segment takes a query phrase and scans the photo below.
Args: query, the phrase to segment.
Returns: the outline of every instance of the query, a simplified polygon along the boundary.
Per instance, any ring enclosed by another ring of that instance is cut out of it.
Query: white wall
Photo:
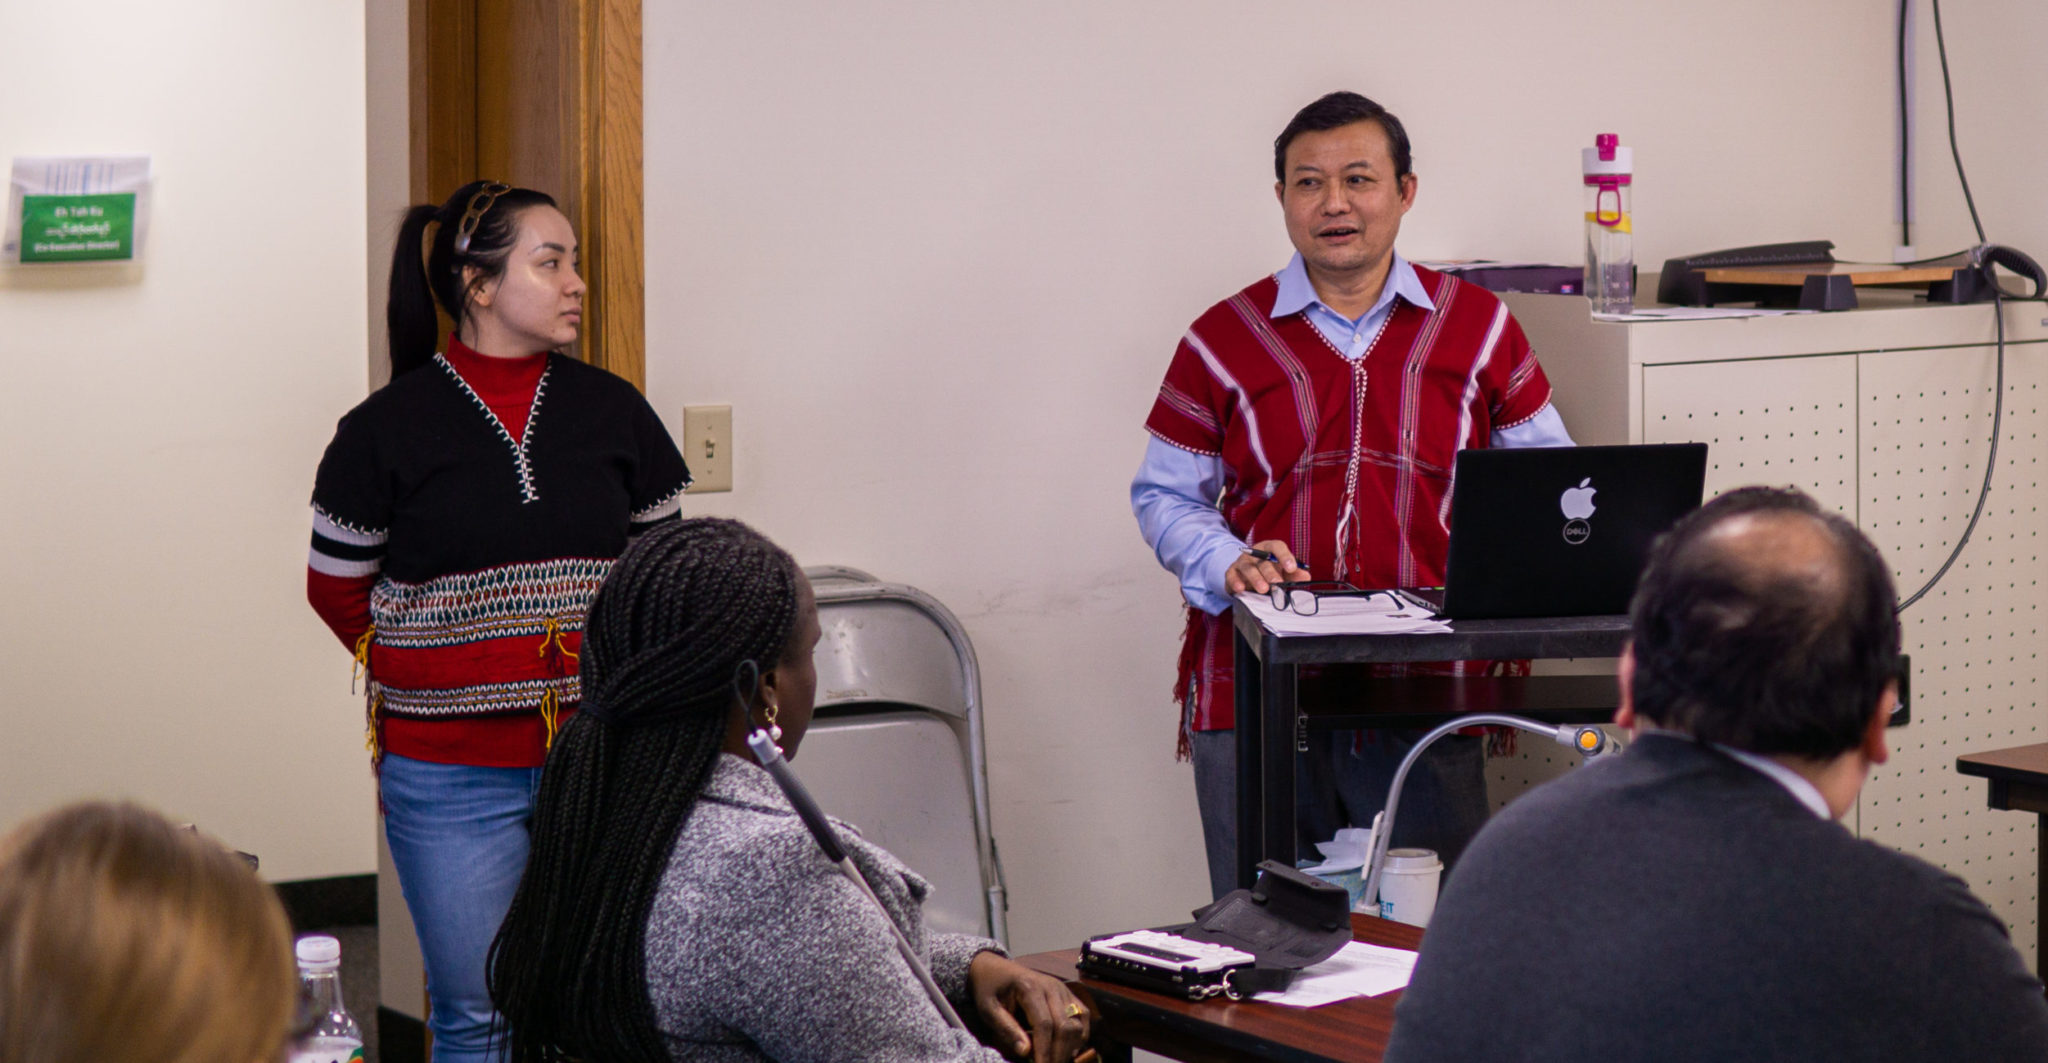
[[[1070,945],[1085,933],[1175,918],[1206,898],[1189,771],[1172,760],[1175,711],[1168,698],[1179,623],[1176,590],[1139,541],[1125,503],[1151,397],[1181,329],[1208,304],[1283,263],[1289,251],[1271,194],[1270,141],[1296,108],[1329,88],[1352,87],[1387,103],[1411,128],[1422,192],[1399,245],[1408,256],[1578,259],[1579,148],[1609,130],[1636,149],[1638,257],[1648,269],[1672,255],[1761,241],[1829,237],[1843,258],[1888,259],[1894,235],[1892,32],[1884,6],[1849,0],[1699,4],[1612,2],[951,4],[884,0],[857,5],[649,4],[646,10],[649,392],[673,424],[686,402],[735,405],[737,491],[688,499],[687,511],[749,518],[809,563],[851,563],[932,591],[966,619],[984,666],[997,835],[1008,863],[1014,941],[1026,950]],[[2016,233],[2042,158],[2009,167],[1998,130],[2038,121],[2013,89],[1976,75],[1958,83],[1973,99],[1980,203],[1997,202]],[[2023,11],[2017,0],[1949,19],[1953,46],[1994,49],[2014,64],[2041,38],[1984,24]],[[1932,216],[1952,182],[1922,156],[1922,186]],[[1962,244],[1949,224],[1922,242]]]
[[[1955,96],[1957,139],[1986,236],[1992,242],[2020,248],[2038,261],[2048,262],[2048,111],[2040,102],[2048,91],[2048,64],[2044,64],[2044,40],[2048,40],[2048,5],[2021,0],[1963,3],[1950,2],[1943,8],[1943,30],[1947,39]],[[1945,254],[1977,244],[1950,151],[1932,17],[1925,2],[1915,8],[1915,176],[1918,198],[1913,238],[1920,255]]]
[[[15,155],[146,151],[157,171],[151,240],[141,270],[0,268],[0,345],[8,373],[0,397],[0,669],[0,828],[58,802],[96,794],[139,797],[261,856],[266,876],[285,879],[367,871],[373,864],[371,783],[361,747],[361,702],[348,694],[348,658],[303,603],[310,477],[336,418],[364,394],[364,13],[362,3],[193,0],[172,4],[115,0],[90,6],[21,2],[1,4],[0,167]]]

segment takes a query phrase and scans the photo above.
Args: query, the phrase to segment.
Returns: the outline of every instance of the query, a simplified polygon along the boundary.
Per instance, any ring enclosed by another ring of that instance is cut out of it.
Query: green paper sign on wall
[[[139,272],[128,267],[140,264],[146,255],[152,207],[150,191],[154,181],[148,154],[106,154],[87,156],[20,156],[13,158],[4,209],[0,211],[0,270],[16,264],[44,268],[75,262],[100,267],[96,277],[139,279]]]
[[[134,258],[135,192],[118,193],[77,195],[23,195],[22,200],[20,259],[21,263],[43,262],[128,260]]]

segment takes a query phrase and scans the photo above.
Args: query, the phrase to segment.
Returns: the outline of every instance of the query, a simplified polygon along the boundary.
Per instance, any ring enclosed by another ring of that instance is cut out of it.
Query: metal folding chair
[[[816,594],[823,634],[814,656],[819,679],[816,718],[792,766],[828,813],[858,827],[866,838],[889,850],[935,886],[925,905],[927,924],[935,929],[984,935],[1007,944],[1005,885],[991,829],[978,668],[971,642],[957,619],[942,603],[911,586],[881,582],[866,572],[838,565],[805,568]]]

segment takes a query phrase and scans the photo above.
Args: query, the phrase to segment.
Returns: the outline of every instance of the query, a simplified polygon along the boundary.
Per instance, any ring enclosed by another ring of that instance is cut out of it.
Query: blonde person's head
[[[290,930],[278,900],[243,860],[218,843],[132,804],[84,803],[31,819],[0,841],[0,1059],[10,1063],[268,1063],[279,1060],[297,996]]]

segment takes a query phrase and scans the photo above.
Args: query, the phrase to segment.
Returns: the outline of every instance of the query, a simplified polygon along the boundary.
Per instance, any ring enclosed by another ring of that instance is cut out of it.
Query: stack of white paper
[[[1395,599],[1391,594],[1377,594],[1370,597],[1324,597],[1320,599],[1316,616],[1303,616],[1291,610],[1276,610],[1267,596],[1246,592],[1238,595],[1239,600],[1246,602],[1267,629],[1282,637],[1307,635],[1440,633],[1449,631],[1448,624],[1427,611]]]
[[[1346,945],[1330,958],[1299,972],[1286,991],[1255,994],[1255,1000],[1300,1007],[1315,1007],[1358,996],[1375,996],[1403,988],[1409,983],[1417,956],[1417,952],[1373,945],[1355,941]]]
[[[1595,312],[1591,315],[1594,320],[1625,322],[1719,319],[1782,316],[1813,313],[1817,311],[1789,308],[1656,306],[1638,308],[1626,313],[1609,313]]]

